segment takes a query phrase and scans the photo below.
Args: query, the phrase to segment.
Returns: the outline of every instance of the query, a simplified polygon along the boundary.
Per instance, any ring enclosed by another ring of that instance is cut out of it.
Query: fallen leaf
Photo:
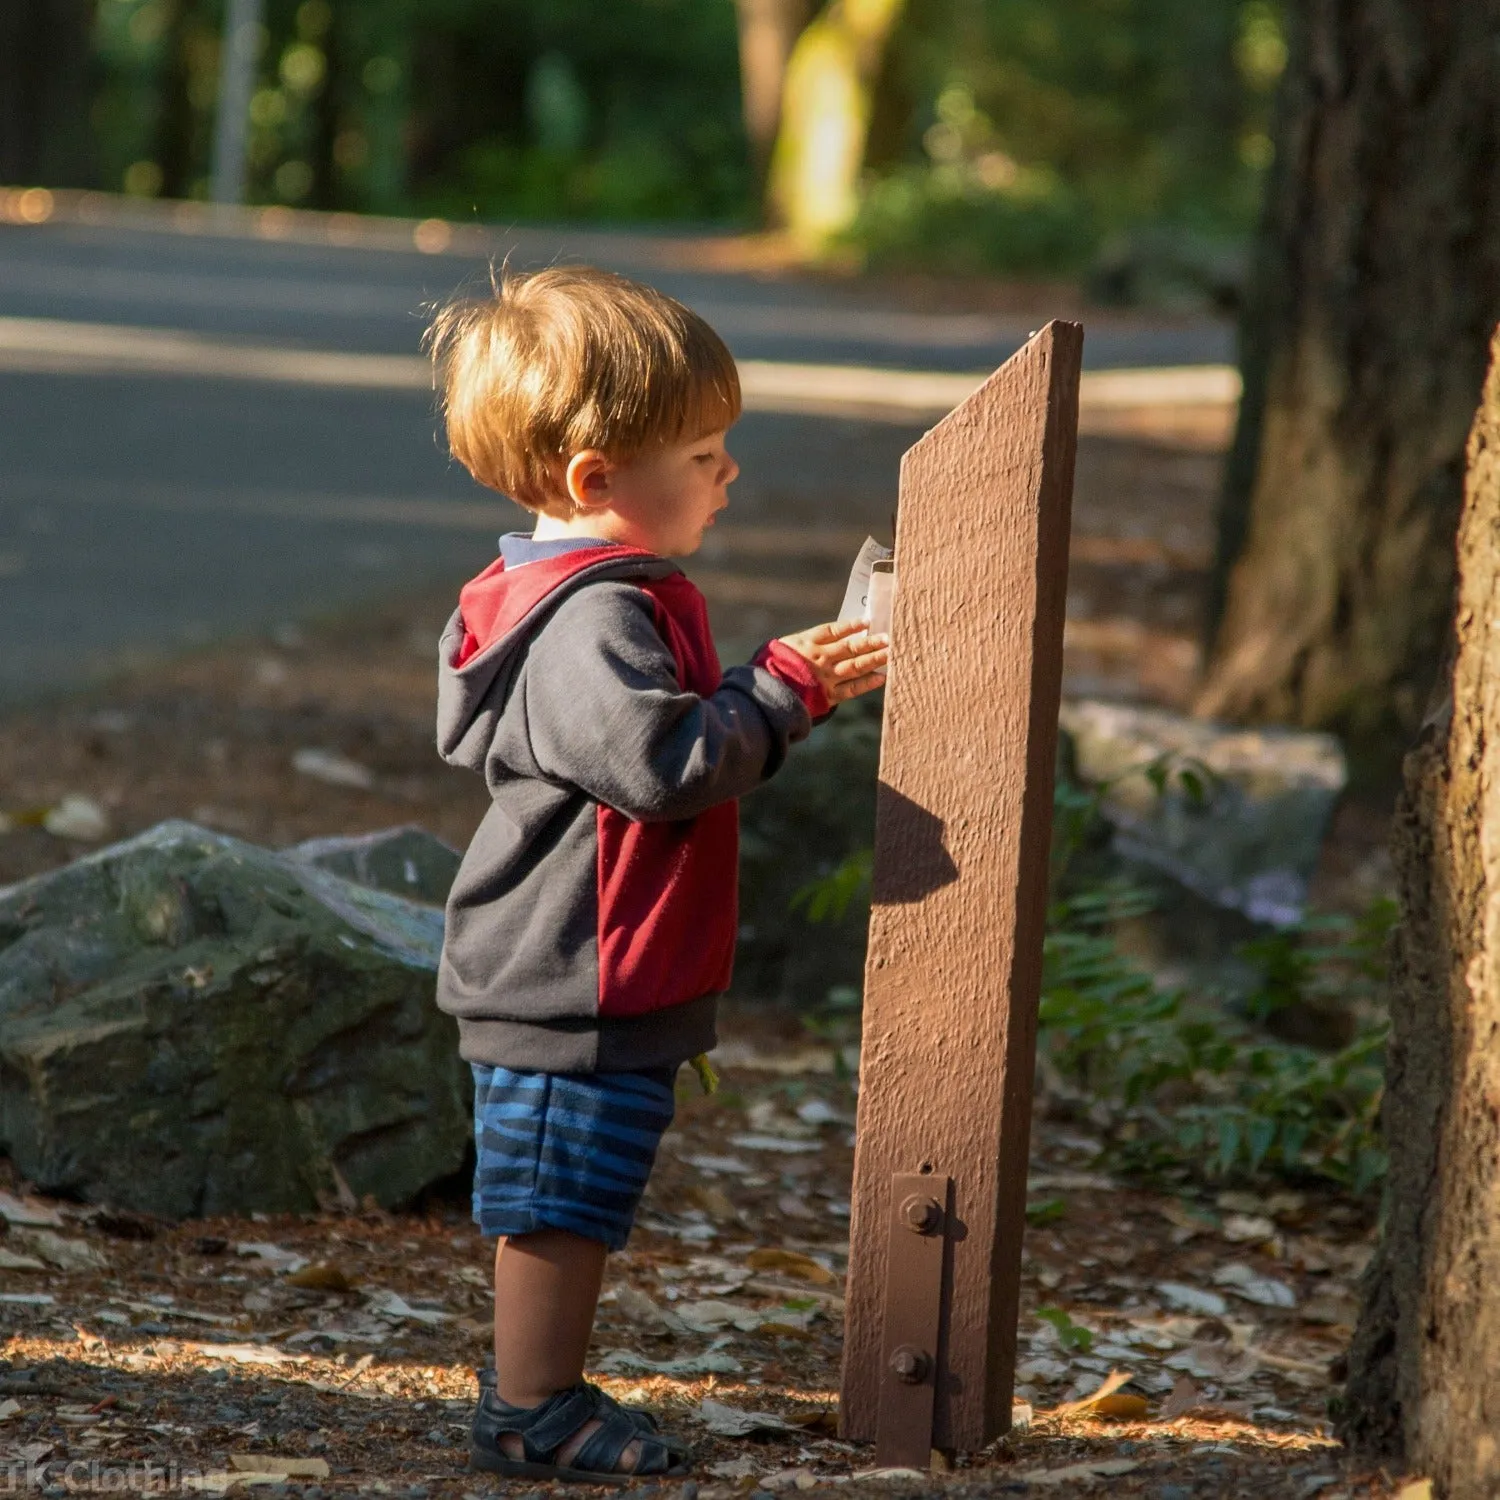
[[[1053,1411],[1053,1415],[1061,1416],[1079,1414],[1092,1410],[1102,1401],[1112,1396],[1133,1379],[1131,1371],[1111,1370],[1095,1391],[1080,1399],[1059,1404]]]
[[[931,1481],[930,1473],[912,1468],[898,1467],[883,1467],[855,1471],[850,1477],[856,1481],[917,1481],[925,1484]]]
[[[1132,1472],[1140,1466],[1135,1460],[1101,1460],[1070,1465],[1055,1469],[1031,1470],[1016,1477],[1027,1486],[1046,1486],[1090,1478],[1115,1476]]]
[[[1249,1266],[1236,1262],[1219,1267],[1213,1274],[1214,1285],[1227,1287],[1234,1295],[1257,1305],[1287,1309],[1294,1308],[1297,1303],[1296,1295],[1290,1286],[1274,1278],[1258,1275]]]
[[[850,1118],[840,1113],[825,1101],[819,1098],[813,1097],[805,1100],[797,1106],[795,1113],[803,1123],[814,1126],[829,1124],[851,1124]]]
[[[817,1480],[812,1471],[805,1467],[797,1467],[766,1476],[762,1479],[761,1487],[774,1493],[786,1490],[810,1490],[816,1486]]]
[[[232,1453],[227,1456],[230,1466],[237,1471],[263,1473],[289,1478],[323,1479],[330,1476],[329,1462],[321,1458],[282,1457],[263,1454]]]
[[[800,1218],[811,1218],[815,1216],[813,1211],[804,1198],[792,1193],[783,1193],[776,1199],[778,1211],[786,1216]]]
[[[1261,1242],[1272,1239],[1276,1233],[1275,1223],[1269,1218],[1259,1215],[1230,1214],[1224,1221],[1221,1232],[1225,1238],[1232,1242],[1239,1243]]]
[[[18,1254],[0,1246],[0,1270],[31,1271],[43,1271],[47,1269],[45,1263],[35,1257]]]
[[[60,1212],[51,1205],[36,1199],[19,1197],[4,1191],[0,1191],[0,1217],[13,1225],[52,1227],[62,1227],[63,1221]]]
[[[666,1313],[651,1297],[628,1284],[623,1283],[615,1288],[615,1306],[631,1321],[647,1328],[668,1331],[680,1330],[680,1325],[674,1317]]]
[[[307,1258],[277,1245],[266,1242],[241,1242],[234,1245],[237,1255],[264,1260],[280,1272],[287,1273],[300,1269],[308,1264]]]
[[[21,1411],[21,1402],[12,1398],[0,1401],[0,1421],[4,1421]]]
[[[1116,1420],[1144,1420],[1149,1414],[1149,1403],[1145,1397],[1122,1392],[1117,1392],[1092,1400],[1089,1409],[1091,1413]]]
[[[681,1158],[685,1163],[709,1174],[744,1175],[752,1170],[751,1165],[736,1157],[698,1154]]]
[[[307,1289],[341,1293],[351,1291],[354,1283],[340,1266],[331,1263],[319,1262],[304,1266],[287,1274],[286,1285]]]
[[[273,1366],[305,1363],[308,1357],[301,1355],[289,1355],[273,1348],[251,1344],[222,1344],[186,1342],[180,1347],[194,1352],[209,1360],[219,1359],[242,1364]]]
[[[838,1411],[832,1407],[809,1412],[805,1411],[794,1414],[789,1419],[792,1424],[804,1432],[829,1437],[836,1437],[838,1432]]]
[[[1159,1412],[1159,1418],[1163,1421],[1173,1421],[1195,1408],[1201,1399],[1201,1394],[1199,1388],[1191,1377],[1185,1374],[1178,1377]]]
[[[1228,1305],[1224,1298],[1215,1293],[1186,1284],[1175,1282],[1162,1282],[1155,1285],[1155,1291],[1169,1307],[1210,1317],[1222,1317],[1228,1310]]]
[[[759,1325],[758,1332],[767,1337],[780,1338],[788,1338],[805,1342],[812,1342],[813,1336],[807,1329],[788,1323],[771,1320]]]
[[[29,1305],[38,1306],[51,1305],[55,1303],[55,1299],[52,1294],[42,1293],[0,1293],[0,1303],[15,1305]]]
[[[409,1321],[431,1326],[450,1322],[454,1315],[442,1310],[416,1307],[410,1304],[396,1292],[386,1289],[378,1289],[368,1294],[367,1305],[370,1310],[380,1317],[398,1321]]]
[[[677,1317],[690,1329],[697,1332],[716,1332],[731,1326],[747,1333],[761,1327],[762,1317],[757,1311],[746,1306],[717,1300],[678,1303],[673,1310]]]
[[[363,790],[372,789],[376,779],[369,768],[337,752],[318,748],[303,748],[296,751],[292,758],[293,769],[298,773],[331,785]]]
[[[1433,1494],[1433,1484],[1432,1480],[1424,1478],[1408,1482],[1397,1492],[1396,1500],[1432,1500]]]
[[[792,1154],[799,1153],[818,1152],[822,1150],[822,1142],[765,1134],[756,1133],[732,1136],[731,1144],[747,1150],[788,1153]]]
[[[237,1318],[178,1306],[174,1301],[156,1302],[143,1302],[113,1297],[113,1302],[149,1319],[163,1318],[183,1320],[223,1326],[232,1326],[238,1322]]]
[[[1231,1344],[1219,1342],[1197,1342],[1162,1361],[1166,1368],[1183,1372],[1199,1379],[1215,1380],[1231,1386],[1252,1377],[1261,1361],[1258,1352],[1236,1350]]]
[[[793,1432],[801,1430],[786,1419],[775,1414],[742,1410],[711,1399],[704,1399],[699,1406],[697,1414],[709,1432],[715,1436],[729,1438],[744,1438],[758,1433],[777,1432]]]
[[[109,1259],[85,1240],[65,1237],[46,1228],[22,1227],[13,1232],[11,1238],[57,1268],[66,1271],[109,1270]]]
[[[698,1355],[666,1360],[653,1360],[630,1350],[617,1349],[606,1354],[596,1364],[595,1369],[604,1374],[624,1374],[653,1373],[682,1376],[725,1373],[741,1373],[742,1367],[739,1361],[716,1346]]]
[[[110,826],[108,815],[98,802],[84,794],[72,793],[66,795],[42,817],[41,826],[53,836],[83,842],[97,842],[108,834]]]
[[[739,1218],[739,1212],[732,1201],[722,1189],[711,1184],[696,1183],[689,1185],[683,1195],[691,1205],[701,1209],[717,1221],[731,1221]]]
[[[732,1480],[750,1479],[759,1475],[759,1466],[752,1458],[742,1456],[733,1459],[709,1465],[706,1472],[715,1477]]]
[[[763,1247],[752,1251],[746,1257],[745,1264],[754,1271],[777,1272],[817,1285],[836,1285],[840,1280],[834,1273],[807,1255],[782,1248]]]

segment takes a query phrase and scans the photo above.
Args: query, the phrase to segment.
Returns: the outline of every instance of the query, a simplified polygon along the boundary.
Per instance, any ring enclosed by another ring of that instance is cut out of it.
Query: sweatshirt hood
[[[493,733],[493,716],[501,711],[499,704],[488,702],[493,685],[514,663],[530,635],[561,600],[579,586],[601,579],[657,579],[679,571],[674,564],[654,553],[625,545],[610,544],[573,550],[509,568],[502,557],[461,588],[459,603],[445,630],[440,645],[438,708],[438,749],[445,759],[481,772]]]

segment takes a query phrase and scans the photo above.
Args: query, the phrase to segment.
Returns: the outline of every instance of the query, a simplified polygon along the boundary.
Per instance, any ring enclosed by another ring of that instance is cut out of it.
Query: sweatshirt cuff
[[[817,720],[827,716],[832,710],[833,706],[815,670],[805,657],[778,639],[769,642],[760,649],[752,659],[752,665],[765,671],[796,693],[812,719]]]

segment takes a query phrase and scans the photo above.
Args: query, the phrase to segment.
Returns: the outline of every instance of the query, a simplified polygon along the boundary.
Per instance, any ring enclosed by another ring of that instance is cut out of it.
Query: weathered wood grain
[[[955,1232],[945,1338],[938,1352],[933,1445],[976,1450],[1009,1427],[1056,740],[1082,329],[1056,321],[1039,333],[970,398],[907,452],[902,464],[890,678],[886,694],[866,983],[842,1406],[843,1430],[854,1439],[874,1439],[885,1372],[880,1359],[892,1174],[927,1170],[955,1179]]]

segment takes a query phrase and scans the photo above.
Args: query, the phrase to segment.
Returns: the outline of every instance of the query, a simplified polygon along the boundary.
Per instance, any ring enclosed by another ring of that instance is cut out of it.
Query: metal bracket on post
[[[876,1441],[876,1463],[882,1467],[929,1468],[933,1449],[935,1402],[946,1328],[945,1271],[953,1206],[953,1179],[930,1174],[902,1173],[892,1175],[883,1319],[882,1360]]]

